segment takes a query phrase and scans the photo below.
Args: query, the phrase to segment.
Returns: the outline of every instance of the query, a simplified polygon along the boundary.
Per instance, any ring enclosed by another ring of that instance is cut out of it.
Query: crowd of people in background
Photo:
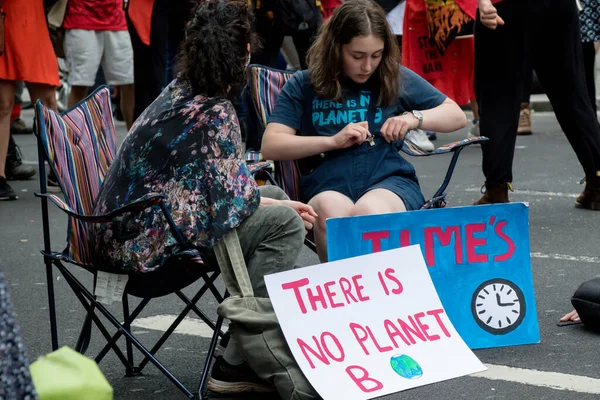
[[[0,64],[2,106],[0,116],[0,200],[17,199],[8,181],[30,179],[36,174],[35,168],[25,164],[12,135],[33,133],[30,124],[20,117],[23,90],[27,88],[32,103],[41,98],[46,104],[62,111],[82,100],[95,85],[108,84],[114,89],[116,116],[126,122],[127,130],[174,77],[175,58],[194,2],[170,3],[166,0],[134,0],[124,1],[92,0],[36,0],[22,6],[10,1],[3,5],[5,16],[5,54]],[[488,71],[482,67],[476,74],[475,37],[478,1],[472,0],[436,1],[414,0],[375,0],[385,12],[400,49],[400,61],[462,107],[471,111],[468,136],[495,136],[489,132],[481,132],[479,107],[486,91],[476,94],[477,75],[486,77],[480,88],[488,87]],[[289,70],[307,69],[307,52],[321,26],[343,0],[327,0],[314,3],[313,12],[306,15],[304,26],[294,27],[278,15],[278,1],[239,0],[246,2],[253,12],[255,28],[262,44],[251,53],[252,63]],[[594,110],[596,110],[594,72],[594,62],[600,40],[600,4],[593,0],[584,0],[576,21],[571,21],[571,28],[580,38],[584,75],[579,76]],[[491,143],[483,146],[483,169],[502,169],[502,185],[494,178],[486,178],[490,183],[486,188],[490,194],[482,199],[486,202],[505,201],[503,182],[511,189],[512,177],[508,164],[512,164],[512,139],[504,140],[505,148],[496,147]],[[518,69],[519,82],[508,86],[521,88],[517,135],[532,135],[530,97],[534,77],[538,80],[540,64],[534,67],[534,57],[527,55],[522,61],[510,60],[509,65]],[[417,129],[409,132],[406,137],[425,151],[432,151],[439,132]],[[61,35],[47,35],[46,16],[59,8]],[[517,50],[533,40],[533,28],[523,26]],[[63,106],[55,100],[57,87],[68,90],[68,101]],[[60,191],[55,177],[51,173],[46,177],[49,191]],[[590,187],[596,190],[592,165],[584,171]],[[502,118],[503,123],[510,123],[502,137],[512,137],[513,118]],[[24,28],[15,34],[17,17]],[[501,97],[494,87],[492,95],[497,102]],[[496,126],[496,118],[493,114],[486,120]],[[234,100],[239,115],[243,118],[244,112]],[[482,60],[487,47],[478,50]],[[38,44],[35,48],[27,45],[31,40]],[[487,30],[480,28],[482,41]],[[492,196],[499,189],[500,196]],[[584,206],[590,202],[583,198]],[[243,135],[246,127],[242,121]]]

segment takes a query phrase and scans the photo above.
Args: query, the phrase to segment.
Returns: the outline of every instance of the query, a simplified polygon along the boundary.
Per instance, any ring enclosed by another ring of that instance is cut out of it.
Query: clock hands
[[[498,306],[503,307],[509,306],[513,306],[515,304],[514,302],[508,303],[502,303],[501,300],[499,293],[496,293],[496,297]]]

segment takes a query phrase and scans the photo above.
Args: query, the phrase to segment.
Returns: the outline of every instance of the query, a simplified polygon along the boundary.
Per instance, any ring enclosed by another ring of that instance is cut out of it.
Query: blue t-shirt
[[[305,135],[314,135],[333,136],[343,129],[347,124],[367,121],[367,114],[372,91],[369,84],[358,85],[352,82],[348,85],[343,85],[343,102],[337,102],[326,99],[316,94],[313,90],[309,91],[314,95],[310,102],[304,100],[304,87],[307,74],[302,71],[298,71],[285,84],[276,100],[275,107],[268,121],[282,124],[295,129]],[[387,119],[401,114],[406,111],[431,109],[443,103],[447,97],[418,75],[405,67],[400,67],[401,71],[400,82],[402,88],[400,92],[398,102],[384,108],[376,107],[372,126],[368,126],[371,134],[378,136],[382,126]],[[314,130],[302,127],[306,112],[310,112]],[[310,103],[310,111],[304,108]]]

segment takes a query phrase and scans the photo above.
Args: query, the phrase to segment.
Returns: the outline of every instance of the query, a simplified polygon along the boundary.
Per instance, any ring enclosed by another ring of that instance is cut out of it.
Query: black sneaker
[[[262,393],[267,393],[276,392],[275,388],[267,382],[259,378],[249,366],[246,362],[238,366],[234,366],[227,363],[223,357],[218,357],[215,362],[212,369],[211,376],[208,381],[208,390],[215,393],[222,394]]]
[[[15,200],[19,197],[17,195],[8,183],[7,179],[4,177],[0,176],[0,201],[9,200]]]
[[[6,167],[6,178],[9,180],[27,180],[36,174],[36,169],[32,167],[23,164],[21,151],[11,135],[10,135],[5,167]]]
[[[46,189],[48,193],[58,193],[62,192],[62,190],[59,185],[58,180],[54,172],[50,171],[47,176],[47,185]]]

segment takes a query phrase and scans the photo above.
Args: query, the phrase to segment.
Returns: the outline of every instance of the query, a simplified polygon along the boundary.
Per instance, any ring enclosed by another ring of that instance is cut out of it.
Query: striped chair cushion
[[[274,108],[276,99],[284,85],[293,74],[293,72],[277,70],[258,65],[251,65],[249,68],[249,74],[251,93],[256,112],[264,128],[267,124],[268,118]]]
[[[61,115],[38,102],[36,106],[36,132],[40,138],[49,163],[56,175],[65,198],[65,202],[75,213],[92,216],[96,199],[115,154],[116,146],[116,138],[109,91],[107,87],[101,87],[76,106]],[[88,225],[69,216],[68,243],[63,255],[78,264],[90,266],[92,262],[91,250],[88,244]]]
[[[273,111],[276,99],[284,85],[294,73],[292,72],[273,69],[258,65],[251,65],[249,68],[249,85],[251,89],[252,101],[256,112],[263,127],[266,127],[269,115]],[[300,175],[295,161],[275,161],[275,179],[279,187],[293,200],[299,200],[299,195],[298,181]]]

